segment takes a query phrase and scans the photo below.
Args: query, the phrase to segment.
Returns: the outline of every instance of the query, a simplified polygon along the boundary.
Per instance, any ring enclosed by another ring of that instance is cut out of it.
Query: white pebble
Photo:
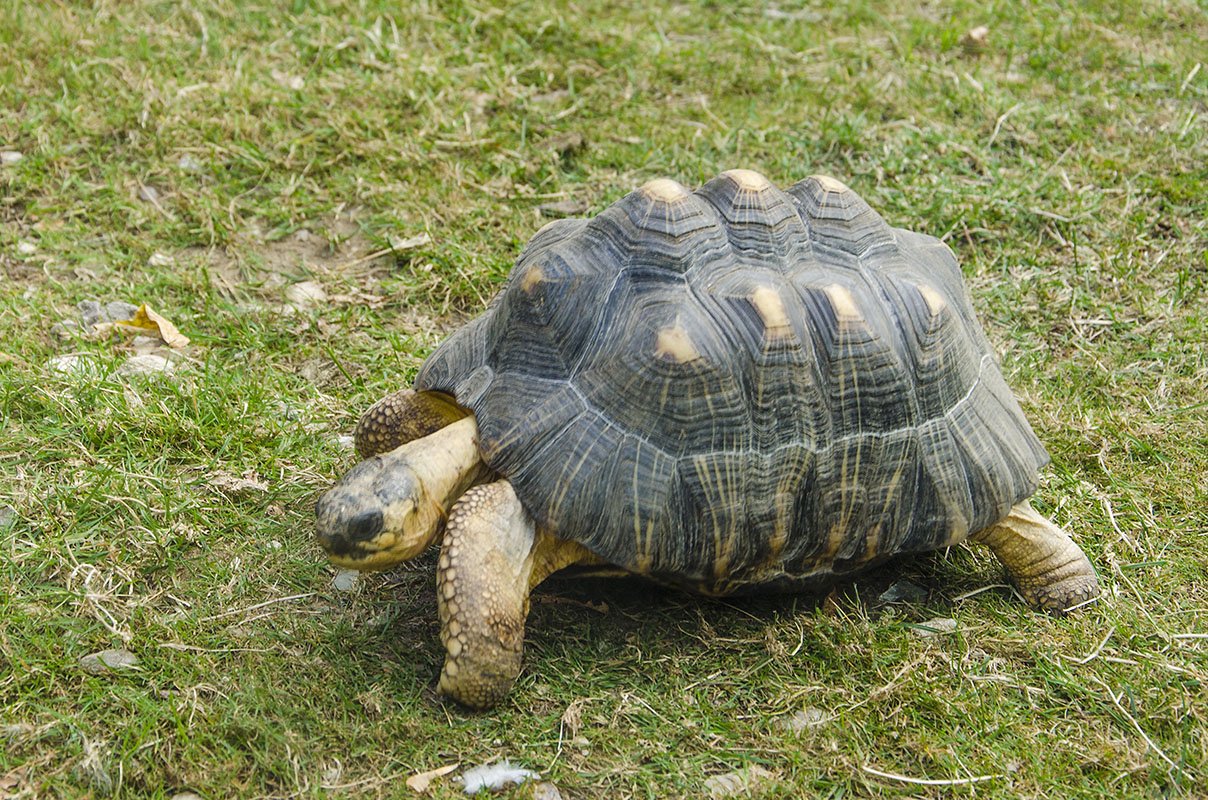
[[[337,590],[343,592],[350,592],[354,591],[358,584],[360,579],[360,572],[355,570],[341,569],[336,575],[333,580],[333,587]]]
[[[94,357],[88,355],[74,354],[68,354],[55,357],[46,362],[47,369],[62,375],[82,376],[89,375],[99,377],[101,373],[101,366]]]
[[[328,296],[325,290],[318,283],[311,281],[305,281],[290,285],[285,291],[285,298],[290,305],[300,310],[317,306],[327,301]]]

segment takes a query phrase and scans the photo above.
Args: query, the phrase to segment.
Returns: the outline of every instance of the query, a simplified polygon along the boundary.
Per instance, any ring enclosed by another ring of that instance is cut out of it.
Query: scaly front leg
[[[529,591],[552,573],[571,564],[595,559],[584,547],[538,530],[520,503],[510,483],[505,480],[469,489],[451,510],[443,542],[437,578],[438,602],[442,640],[447,656],[439,681],[439,691],[464,705],[480,709],[495,705],[506,695],[521,670],[525,620],[529,610]]]

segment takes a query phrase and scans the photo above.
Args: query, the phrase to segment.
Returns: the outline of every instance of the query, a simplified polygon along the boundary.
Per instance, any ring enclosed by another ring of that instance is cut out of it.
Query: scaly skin
[[[354,432],[355,451],[363,459],[391,451],[403,444],[429,435],[467,416],[467,412],[446,395],[435,392],[417,392],[411,389],[403,389],[381,399],[368,409],[361,417]]]
[[[970,537],[990,547],[1006,568],[1025,600],[1034,607],[1052,614],[1063,614],[1097,597],[1099,588],[1095,571],[1089,560],[1065,531],[1034,510],[1025,500],[1013,508],[1005,520]]]
[[[437,539],[443,519],[459,496],[482,476],[482,468],[478,450],[477,427],[473,417],[466,417],[429,435],[363,461],[320,498],[316,506],[316,536],[332,561],[342,567],[361,570],[383,570],[418,555]]]
[[[473,709],[493,706],[505,697],[521,669],[524,632],[531,590],[551,574],[571,564],[599,562],[585,547],[534,529],[534,523],[522,507],[510,483],[501,481],[469,489],[451,512],[442,545],[437,580],[441,638],[447,652],[439,683],[440,692]]]

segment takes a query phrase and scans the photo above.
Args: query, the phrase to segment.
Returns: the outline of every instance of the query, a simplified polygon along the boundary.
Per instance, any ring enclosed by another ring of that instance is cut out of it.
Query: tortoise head
[[[316,508],[316,538],[332,562],[341,567],[362,570],[384,570],[418,555],[438,538],[449,508],[480,475],[481,462],[477,449],[477,429],[474,417],[466,417],[433,433],[362,461],[319,498]]]
[[[395,457],[395,452],[371,457],[357,465],[319,499],[316,506],[316,538],[332,562],[341,567],[362,570],[383,570],[414,557],[424,550],[435,538],[438,519],[433,519],[433,500],[425,496],[424,487],[419,475],[407,460]]]

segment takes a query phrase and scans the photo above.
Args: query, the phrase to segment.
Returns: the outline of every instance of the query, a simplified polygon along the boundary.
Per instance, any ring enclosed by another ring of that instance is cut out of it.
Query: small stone
[[[177,162],[177,167],[182,170],[188,172],[201,172],[203,168],[203,164],[191,155],[185,154],[180,157]]]
[[[100,303],[96,301],[81,301],[77,305],[81,320],[85,327],[92,327],[106,320],[105,315]]]
[[[18,519],[17,511],[9,505],[0,506],[0,531],[6,530],[14,526]]]
[[[339,435],[336,439],[337,445],[341,450],[350,451],[355,450],[355,437],[351,435]]]
[[[77,376],[90,375],[98,377],[102,374],[101,366],[94,357],[88,355],[74,354],[68,354],[55,357],[46,362],[47,369],[62,375]]]
[[[50,329],[52,334],[63,339],[68,339],[80,335],[81,331],[81,326],[77,321],[68,319],[55,323]]]
[[[139,394],[127,385],[123,385],[122,388],[124,398],[130,410],[138,410],[145,407],[145,403]]]
[[[160,194],[156,188],[149,186],[140,185],[137,194],[141,200],[155,204],[159,204]]]
[[[289,421],[296,421],[302,417],[301,412],[297,407],[280,400],[274,403],[274,409],[277,415],[282,419]]]
[[[305,281],[290,285],[285,291],[285,297],[288,303],[295,308],[301,310],[311,308],[327,302],[328,296],[325,290],[318,283],[311,281]]]
[[[27,241],[19,241],[16,246],[16,250],[19,255],[27,256],[34,255],[37,251],[37,246],[35,243]]]
[[[271,71],[271,75],[276,82],[281,86],[295,91],[300,90],[304,87],[305,83],[303,78],[299,76],[289,74],[275,69]]]
[[[966,52],[970,54],[978,54],[985,50],[988,43],[988,39],[990,31],[989,27],[983,25],[979,25],[966,32],[961,38],[960,43]]]
[[[574,154],[584,149],[586,141],[583,135],[578,132],[572,131],[552,136],[543,143],[564,158]]]
[[[203,800],[202,796],[190,791],[178,793],[172,796],[171,800]]]
[[[24,157],[21,152],[13,150],[2,150],[0,153],[0,166],[9,166],[14,165],[21,161]]]
[[[139,659],[131,652],[125,649],[111,649],[94,653],[81,657],[78,662],[81,669],[86,672],[93,675],[101,675],[128,670],[138,669]]]
[[[121,376],[157,376],[170,374],[174,371],[175,365],[172,361],[161,355],[150,353],[144,353],[131,356],[117,369],[115,374]]]
[[[777,775],[758,765],[753,765],[722,775],[717,775],[706,779],[704,786],[712,800],[721,800],[732,797],[758,797],[768,793],[773,784],[777,782]]]
[[[337,591],[346,592],[351,592],[355,590],[360,580],[360,572],[356,570],[340,569],[334,577],[332,584]]]
[[[547,781],[543,781],[533,785],[532,790],[532,800],[563,800],[563,797],[558,787],[554,784]]]
[[[134,317],[139,307],[129,302],[121,301],[112,301],[105,305],[103,313],[106,321],[114,322],[128,320]]]
[[[158,337],[143,336],[139,335],[134,337],[131,341],[131,347],[138,353],[149,353],[160,349],[164,343]]]
[[[884,592],[880,596],[880,600],[885,603],[920,603],[926,600],[928,594],[925,589],[909,581],[903,580],[894,583]]]
[[[957,629],[958,625],[956,620],[951,618],[937,618],[925,622],[914,625],[911,628],[912,633],[923,638],[929,638],[954,633]]]
[[[159,252],[154,252],[149,258],[147,263],[149,267],[161,268],[171,266],[175,263],[172,256]]]

